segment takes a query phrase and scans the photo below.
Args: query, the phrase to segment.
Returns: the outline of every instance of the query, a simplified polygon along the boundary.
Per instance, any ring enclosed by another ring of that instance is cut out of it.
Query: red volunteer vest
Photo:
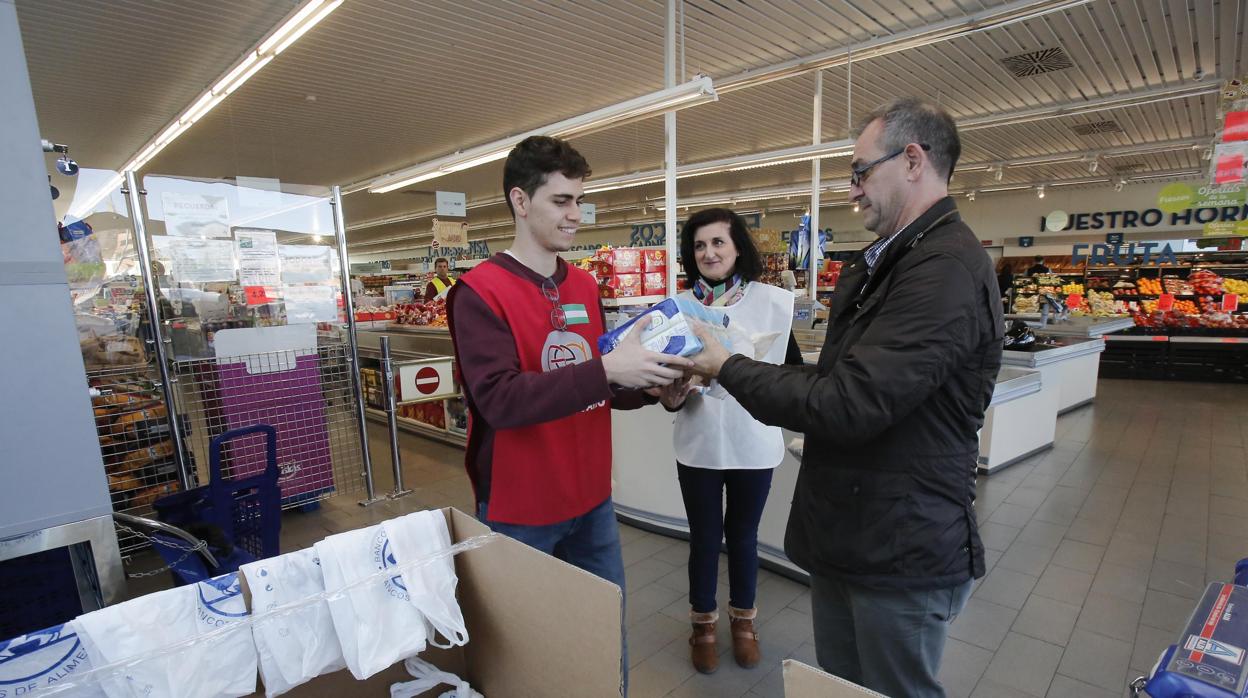
[[[533,426],[495,431],[491,465],[491,482],[487,516],[490,521],[528,525],[549,525],[583,515],[610,497],[612,460],[610,404],[604,401],[570,416]],[[569,313],[567,332],[557,332],[551,320],[552,304],[536,285],[496,264],[484,262],[461,277],[511,329],[522,371],[544,372],[589,361],[598,356],[597,340],[604,332],[596,282],[587,272],[571,267],[558,290],[562,306],[582,305],[589,321],[572,324],[579,314]],[[469,435],[472,439],[472,421],[480,416],[469,413]]]

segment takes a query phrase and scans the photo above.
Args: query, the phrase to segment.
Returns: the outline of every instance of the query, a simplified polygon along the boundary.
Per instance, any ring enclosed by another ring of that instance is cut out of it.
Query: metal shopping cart
[[[191,583],[236,570],[245,563],[279,554],[281,492],[278,486],[277,431],[269,425],[255,425],[226,432],[212,439],[210,446],[210,481],[207,486],[172,494],[155,501],[153,507],[159,520],[205,541],[207,549],[216,554],[211,558],[188,553],[187,546],[167,530],[155,530],[151,535],[153,546],[167,563],[178,585]],[[223,474],[222,460],[230,442],[254,435],[264,436],[266,467],[259,474],[227,479]]]

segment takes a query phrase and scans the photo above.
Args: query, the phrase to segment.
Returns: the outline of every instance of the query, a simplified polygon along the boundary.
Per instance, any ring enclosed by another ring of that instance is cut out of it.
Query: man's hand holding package
[[[704,346],[703,350],[697,354],[692,356],[694,366],[692,370],[697,375],[703,376],[708,379],[713,379],[717,377],[724,363],[730,358],[731,354],[718,340],[712,332],[700,324],[694,324],[693,328],[695,333]]]
[[[609,383],[631,389],[648,388],[668,385],[682,377],[684,370],[693,368],[693,362],[686,358],[651,351],[642,347],[638,332],[629,332],[616,348],[602,358],[604,369]]]
[[[699,388],[692,376],[686,376],[680,380],[674,381],[666,386],[645,389],[645,392],[653,397],[659,398],[661,404],[670,410],[676,410],[681,407],[689,395]]]

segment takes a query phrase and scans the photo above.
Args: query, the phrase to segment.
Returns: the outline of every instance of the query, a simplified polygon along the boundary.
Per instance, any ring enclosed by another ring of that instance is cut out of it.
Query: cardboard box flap
[[[467,551],[456,556],[461,608],[471,637],[464,649],[468,667],[467,678],[474,688],[487,696],[546,696],[562,694],[574,686],[576,696],[618,696],[621,681],[620,660],[622,653],[622,592],[617,586],[509,538],[500,537],[482,548]],[[489,529],[474,518],[454,509],[448,510],[454,542],[489,533]]]
[[[862,698],[867,697],[888,698],[882,694],[867,689],[798,661],[786,658],[783,662],[782,671],[786,698]]]

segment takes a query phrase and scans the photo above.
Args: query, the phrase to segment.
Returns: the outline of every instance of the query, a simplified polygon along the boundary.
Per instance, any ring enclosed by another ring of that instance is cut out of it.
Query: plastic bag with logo
[[[101,698],[105,695],[93,678],[79,679],[80,675],[94,667],[79,635],[74,620],[64,624],[25,634],[0,643],[0,698],[15,696],[37,696],[49,689],[81,681],[83,685],[59,694],[79,698]]]
[[[413,605],[420,610],[431,627],[449,641],[446,645],[439,644],[431,632],[428,641],[435,646],[445,648],[465,645],[468,641],[466,626],[456,596],[457,578],[452,557],[447,556],[434,559],[417,567],[403,570],[402,577]],[[440,511],[420,511],[381,523],[393,548],[396,560],[401,564],[428,558],[450,548],[452,544],[445,517]]]
[[[333,535],[315,544],[314,549],[321,562],[326,589],[331,593],[328,604],[346,664],[355,678],[363,680],[402,660],[420,653],[426,648],[427,628],[423,615],[411,602],[405,582],[397,571],[391,576],[376,578],[338,594],[332,593],[399,565],[383,526],[375,526]]]
[[[259,656],[259,666],[267,697],[277,696],[320,675],[340,670],[346,666],[328,605],[323,601],[313,605],[278,612],[274,615],[257,620],[253,626],[253,633]],[[251,593],[253,611],[259,615],[321,593],[325,590],[320,562],[312,548],[246,564],[241,567]]]
[[[211,579],[147,595],[80,616],[76,621],[87,652],[96,666],[127,661],[126,665],[99,678],[108,698],[159,696],[171,698],[228,697],[247,696],[256,690],[257,654],[251,631],[246,625],[230,630],[248,615],[236,572]]]

